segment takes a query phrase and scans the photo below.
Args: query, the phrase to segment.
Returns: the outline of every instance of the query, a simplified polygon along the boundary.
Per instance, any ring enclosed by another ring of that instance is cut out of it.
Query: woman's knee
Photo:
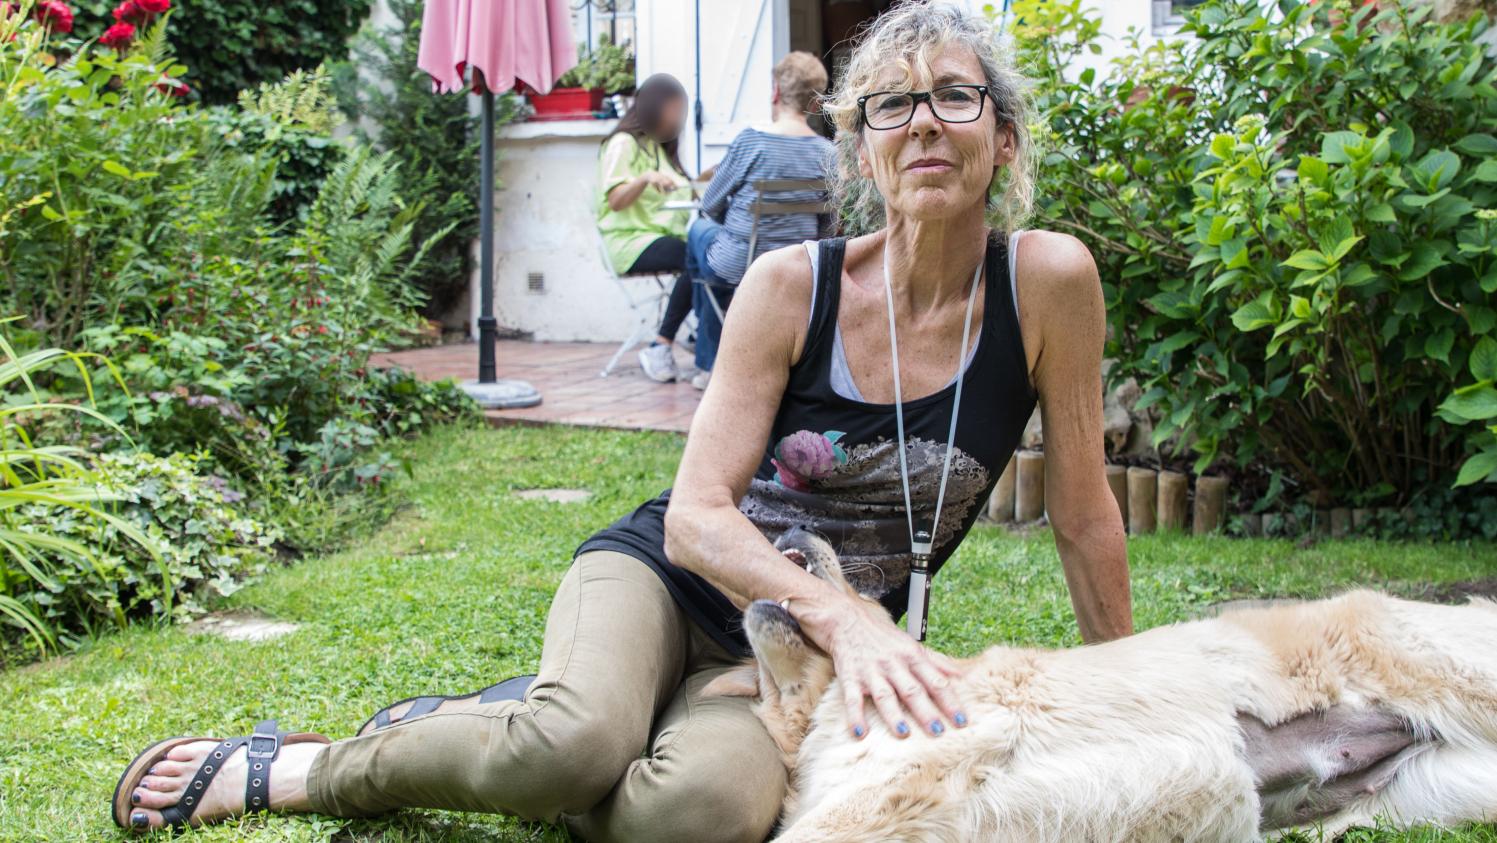
[[[543,711],[538,715],[520,714],[512,721],[508,736],[523,763],[530,810],[523,813],[532,818],[549,819],[559,814],[585,811],[603,801],[639,755],[647,740],[647,734],[629,735],[627,730],[600,717],[562,718],[557,712]]]
[[[724,843],[761,843],[769,836],[779,816],[787,785],[785,768],[779,762],[755,770],[729,764],[713,770],[700,769],[663,771],[649,768],[654,762],[642,758],[629,770],[609,812],[609,839],[620,841],[647,840],[663,843],[712,840]]]

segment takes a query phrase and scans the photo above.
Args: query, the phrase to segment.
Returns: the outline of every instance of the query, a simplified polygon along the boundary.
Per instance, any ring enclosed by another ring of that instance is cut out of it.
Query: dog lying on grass
[[[780,843],[891,841],[1243,841],[1298,827],[1317,827],[1327,835],[1380,820],[1399,826],[1497,820],[1497,603],[1479,599],[1459,607],[1430,605],[1359,590],[1333,599],[1225,613],[1219,617],[1159,628],[1106,644],[1062,651],[996,647],[961,663],[965,673],[956,685],[972,724],[935,739],[918,733],[902,740],[874,719],[868,738],[852,739],[829,657],[808,645],[790,614],[776,602],[758,601],[745,613],[753,663],[714,682],[710,692],[759,696],[758,713],[784,754],[793,779],[781,821]],[[806,530],[791,530],[776,546],[809,571],[851,592],[831,545]]]

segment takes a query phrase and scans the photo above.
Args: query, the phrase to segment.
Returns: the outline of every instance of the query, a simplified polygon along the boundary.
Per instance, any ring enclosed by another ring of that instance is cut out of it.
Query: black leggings
[[[692,307],[692,282],[685,272],[686,258],[686,244],[684,239],[665,236],[652,241],[628,269],[629,274],[639,273],[677,271],[678,275],[672,289],[658,334],[673,341],[676,334]]]

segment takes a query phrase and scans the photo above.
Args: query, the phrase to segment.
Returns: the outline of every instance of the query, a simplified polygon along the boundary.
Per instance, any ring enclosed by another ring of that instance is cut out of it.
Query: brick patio
[[[634,352],[627,354],[608,378],[598,376],[618,345],[595,343],[546,343],[505,340],[497,342],[497,377],[527,380],[542,393],[542,403],[534,408],[486,411],[490,424],[558,424],[638,430],[648,429],[685,433],[702,394],[685,381],[661,385],[643,377]],[[476,342],[374,355],[374,365],[397,365],[412,371],[426,381],[451,377],[461,380],[477,377],[478,353]],[[677,359],[684,372],[690,372],[690,355],[677,347]]]

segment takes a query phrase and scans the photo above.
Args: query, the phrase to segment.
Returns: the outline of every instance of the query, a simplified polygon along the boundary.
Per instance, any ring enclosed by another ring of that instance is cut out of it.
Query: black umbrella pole
[[[497,323],[494,314],[495,239],[494,224],[495,169],[494,162],[495,129],[494,124],[495,95],[489,90],[484,79],[482,97],[480,243],[479,340],[479,375],[477,381],[465,381],[462,388],[482,407],[488,409],[502,409],[530,407],[540,404],[542,399],[538,391],[527,382],[511,379],[501,381],[496,378]]]
[[[479,345],[479,383],[488,384],[496,382],[496,366],[495,351],[497,327],[493,306],[494,254],[494,231],[493,208],[494,184],[494,95],[485,84],[482,96],[481,179],[481,232]]]

